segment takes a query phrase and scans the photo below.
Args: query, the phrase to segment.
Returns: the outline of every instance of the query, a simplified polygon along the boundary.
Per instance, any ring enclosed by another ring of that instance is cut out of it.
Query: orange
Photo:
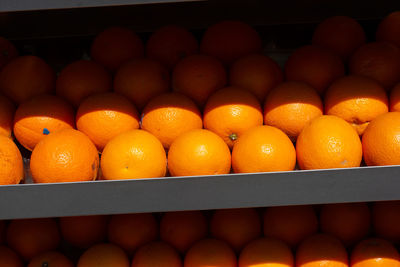
[[[384,42],[372,42],[364,45],[358,48],[351,57],[349,63],[349,70],[350,74],[355,74],[369,77],[375,80],[388,90],[392,88],[396,83],[400,81],[400,48],[393,44]]]
[[[337,267],[348,267],[348,256],[346,251],[343,245],[338,239],[333,236],[326,234],[316,234],[309,237],[302,242],[298,248],[296,252],[296,266],[301,267],[318,267],[322,266]]]
[[[119,134],[108,142],[103,151],[101,159],[101,169],[104,179],[109,180],[144,178],[161,177],[165,176],[166,172],[166,153],[160,141],[153,135],[143,130],[130,130],[130,131]]]
[[[318,169],[339,168],[356,167],[360,166],[362,158],[362,145],[356,130],[348,123],[341,118],[331,115],[324,115],[314,119],[304,127],[297,140],[296,146],[297,158],[297,163],[301,169]]]
[[[74,265],[71,260],[61,253],[56,251],[50,251],[38,255],[32,259],[29,263],[27,267],[50,267],[54,266],[59,267],[74,267]]]
[[[126,132],[130,130],[139,128],[139,116],[138,112],[132,103],[124,96],[114,93],[108,92],[110,93],[101,93],[89,96],[79,106],[76,116],[77,129],[86,134],[92,141],[100,152],[104,149],[105,145],[113,138],[121,133]]]
[[[13,141],[9,138],[4,136],[0,136],[0,185],[19,184],[24,178],[24,173],[23,160],[20,152],[18,148]]]
[[[37,144],[31,155],[30,165],[33,181],[37,183],[71,182],[82,181],[91,181],[96,179],[99,165],[99,156],[96,148],[86,135],[74,129],[67,129],[49,135]]]
[[[267,238],[263,237],[252,241],[247,245],[244,248],[241,252],[239,257],[238,264],[239,267],[253,267],[257,266],[262,267],[294,267],[294,257],[288,245],[282,241],[278,239],[272,238]]]
[[[364,133],[362,140],[362,145],[364,160],[368,166],[385,165],[400,165],[400,140],[397,138],[400,134],[400,112],[389,112],[379,116],[373,120],[371,122]]]
[[[170,87],[170,79],[168,70],[157,61],[150,59],[136,59],[121,66],[116,73],[114,79],[114,88],[115,92],[122,94],[132,101],[135,106],[141,111],[149,101],[149,100],[158,95],[167,92]]]
[[[0,246],[0,259],[1,259],[0,263],[0,267],[24,267],[24,265],[20,258],[14,251],[9,248],[5,246]]]
[[[221,60],[224,64],[229,65],[239,58],[252,53],[261,53],[262,47],[261,39],[257,31],[247,24],[240,21],[232,21],[228,20],[226,21],[222,21],[207,28],[202,38],[200,46],[200,52],[206,54],[213,56]]]
[[[198,43],[196,39],[193,34],[186,29],[180,26],[176,25],[166,25],[156,30],[149,38],[146,44],[146,57],[156,60],[160,62],[168,68],[172,69],[180,59],[198,52]]]
[[[39,254],[48,251],[56,249],[59,245],[61,240],[57,223],[55,219],[49,218],[41,218],[39,219],[24,219],[12,220],[9,224],[6,231],[7,244],[19,254],[24,260],[28,261]]]
[[[76,266],[79,267],[130,267],[129,259],[125,252],[119,247],[113,244],[105,243],[101,243],[93,246],[84,252],[81,256]]]
[[[11,137],[12,131],[14,114],[16,109],[13,103],[6,97],[2,95],[0,95],[0,135],[8,137]]]
[[[369,234],[371,223],[371,217],[369,209],[366,203],[342,203],[340,204],[332,204],[323,206],[320,212],[320,227],[322,232],[331,234],[341,240],[345,246],[352,246]]]
[[[206,237],[208,233],[208,222],[206,218],[201,211],[179,211],[175,212],[168,212],[163,215],[160,222],[160,239],[170,244],[177,249],[180,253],[184,254],[191,246],[195,242]]]
[[[376,267],[380,266],[391,267],[400,267],[400,256],[396,248],[389,242],[383,239],[375,238],[370,238],[362,241],[354,248],[351,254],[350,262],[352,267]]]
[[[237,86],[247,90],[254,94],[260,102],[263,102],[268,92],[283,81],[283,73],[279,65],[274,60],[267,56],[259,54],[250,54],[250,55],[242,57],[233,63],[229,72],[229,81],[231,85]]]
[[[198,106],[203,107],[209,96],[215,91],[224,87],[227,83],[227,73],[221,62],[211,56],[201,55],[191,55],[178,62],[173,71],[172,76],[172,87],[174,91],[182,93],[193,99]]]
[[[336,80],[328,89],[325,94],[324,100],[325,108],[325,114],[338,116],[352,125],[359,135],[363,134],[370,121],[380,115],[388,112],[388,98],[385,89],[377,82],[369,78],[360,76],[350,75]]]
[[[223,240],[229,244],[236,252],[240,252],[243,247],[248,243],[253,240],[261,236],[261,222],[260,217],[258,213],[255,209],[249,208],[242,208],[240,209],[226,209],[216,210],[213,215],[210,222],[210,230],[213,237],[218,239]]]
[[[18,51],[16,48],[10,41],[3,37],[0,37],[0,70],[9,62],[13,59],[19,55]]]
[[[355,50],[366,42],[366,36],[364,31],[361,25],[354,19],[350,17],[346,16],[333,16],[326,19],[319,24],[316,28],[313,34],[312,40],[312,44],[327,48],[331,50],[338,55],[339,55],[345,62],[348,58]]]
[[[174,92],[162,94],[152,99],[146,106],[143,111],[142,115],[141,128],[151,133],[159,139],[163,145],[165,149],[169,149],[170,145],[177,137],[186,132],[193,129],[201,129],[203,125],[201,112],[193,101],[185,95]]]
[[[207,266],[230,267],[237,267],[237,261],[236,256],[233,250],[224,242],[220,240],[208,238],[209,239],[203,239],[195,243],[189,250],[186,254],[184,261],[184,267],[203,267]]]
[[[68,65],[63,69],[61,71],[56,82],[56,94],[68,101],[76,108],[77,108],[84,99],[92,94],[110,91],[112,87],[112,77],[102,66],[92,61],[84,60],[79,60]]]
[[[49,134],[55,133],[65,129],[73,129],[75,126],[75,113],[72,106],[62,98],[53,95],[49,95],[39,95],[21,103],[18,107],[15,113],[13,131],[16,138],[20,144],[29,150],[32,151],[37,144],[38,143]]]
[[[277,171],[287,171],[295,169],[296,159],[296,152],[294,147],[287,135],[277,128],[270,126],[257,126],[246,131],[236,142],[232,151],[232,165],[234,172],[239,173],[264,172]]]
[[[323,113],[323,104],[319,95],[313,88],[302,82],[292,82],[284,82],[270,91],[264,103],[264,123],[278,128],[288,135],[291,140],[295,141],[305,125],[313,119],[322,115]]]
[[[390,92],[389,102],[389,110],[392,111],[400,111],[400,83],[399,83],[395,86],[394,86]]]
[[[76,247],[85,249],[97,243],[99,243],[105,240],[107,233],[108,217],[101,215],[95,215],[91,216],[85,216],[63,217],[59,217],[59,225],[62,237],[66,241],[70,244]]]
[[[384,201],[382,202],[377,202],[373,203],[372,208],[372,219],[373,229],[376,236],[380,237],[395,243],[398,244],[400,243],[400,229],[398,226],[400,223],[400,201]]]
[[[134,255],[131,265],[131,267],[152,267],[156,266],[171,267],[181,267],[183,264],[179,254],[175,249],[166,243],[159,241],[155,241],[157,242],[152,242],[142,246],[137,251]]]
[[[312,206],[283,206],[281,207],[270,207],[266,209],[263,215],[263,229],[265,237],[272,237],[277,238],[285,242],[293,248],[297,246],[302,240],[318,231],[318,219]]]
[[[230,172],[231,162],[231,155],[228,147],[222,138],[210,131],[202,129],[195,129],[187,132],[179,136],[171,145],[168,154],[168,167],[169,171],[172,176],[184,176],[203,175],[226,174]]]
[[[144,45],[141,39],[134,32],[127,28],[119,27],[109,27],[97,35],[93,41],[90,50],[90,54],[93,60],[103,66],[110,71],[114,71],[124,63],[135,58],[140,58],[144,56]]]
[[[0,72],[0,92],[1,92],[13,101],[18,104],[29,99],[34,96],[41,94],[54,92],[56,76],[54,71],[45,61],[38,57],[34,56],[20,56],[9,62]]]
[[[391,42],[396,45],[400,47],[400,11],[396,11],[391,13],[384,18],[382,20],[378,26],[376,33],[376,40],[379,41],[386,41]]]
[[[108,240],[124,249],[127,253],[131,254],[137,249],[141,246],[152,241],[156,240],[158,236],[158,228],[157,221],[151,213],[137,213],[135,214],[131,214],[113,215],[110,220],[108,227]]]
[[[344,76],[345,70],[343,63],[339,56],[338,56],[329,50],[325,48],[314,45],[306,45],[295,50],[289,57],[285,65],[285,72],[286,80],[304,82],[308,84],[318,91],[321,96],[331,83],[338,78]]]

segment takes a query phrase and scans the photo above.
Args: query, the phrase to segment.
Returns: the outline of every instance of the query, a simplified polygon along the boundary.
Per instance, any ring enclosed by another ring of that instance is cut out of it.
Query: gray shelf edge
[[[364,167],[348,169],[340,169],[284,172],[249,174],[236,174],[213,176],[181,177],[91,182],[48,184],[29,184],[5,186],[0,186],[0,219],[53,217],[102,214],[114,214],[148,212],[158,212],[184,210],[200,210],[230,208],[332,203],[377,201],[400,199],[400,166],[387,166],[385,167]]]

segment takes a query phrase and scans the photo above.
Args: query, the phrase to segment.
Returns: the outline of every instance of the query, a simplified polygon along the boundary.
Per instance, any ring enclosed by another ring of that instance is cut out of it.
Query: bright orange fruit
[[[389,242],[383,239],[377,238],[370,238],[364,240],[357,244],[357,245],[352,251],[350,259],[351,267],[376,267],[380,266],[391,267],[400,267],[400,256],[396,248]]]
[[[13,121],[14,115],[16,108],[12,102],[6,97],[2,95],[0,95],[0,135],[6,136],[7,137],[11,137],[13,125]]]
[[[0,135],[0,167],[1,165],[0,172],[0,185],[19,184],[24,178],[24,173],[23,160],[20,152],[18,148],[15,144],[10,138]]]
[[[78,262],[76,266],[79,267],[130,267],[130,262],[128,257],[124,250],[117,246],[113,244],[107,243],[100,243],[91,247],[83,253],[80,257]]]

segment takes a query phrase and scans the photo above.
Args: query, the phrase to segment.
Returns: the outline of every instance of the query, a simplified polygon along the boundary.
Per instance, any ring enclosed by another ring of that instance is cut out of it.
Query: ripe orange
[[[313,88],[306,84],[301,82],[292,82],[284,82],[270,91],[267,96],[264,103],[264,123],[278,128],[288,135],[291,140],[295,141],[305,125],[313,119],[322,115],[323,113],[323,104],[319,95]]]
[[[68,101],[75,107],[78,107],[81,102],[87,97],[93,94],[109,91],[112,89],[112,77],[102,66],[92,61],[84,60],[79,60],[67,65],[60,73],[56,82],[56,94]]]
[[[79,267],[130,267],[129,259],[125,252],[119,247],[113,244],[107,243],[101,243],[93,246],[84,252],[81,256],[76,266]]]
[[[392,111],[396,111],[400,112],[400,83],[399,83],[395,86],[394,86],[390,92],[389,102],[389,110]]]
[[[294,257],[288,245],[282,241],[278,239],[272,238],[267,238],[263,237],[252,241],[247,245],[243,249],[240,254],[238,262],[238,267],[253,267],[257,266],[274,267],[294,267]]]
[[[203,267],[207,266],[230,267],[237,267],[237,261],[236,256],[233,250],[224,242],[220,240],[208,238],[209,239],[203,239],[195,243],[189,250],[186,254],[184,261],[184,267]]]
[[[4,136],[0,136],[0,167],[1,165],[0,172],[0,185],[19,184],[24,178],[24,173],[23,160],[20,152],[18,148],[13,141],[9,138]]]
[[[92,95],[85,99],[79,106],[76,116],[76,121],[77,129],[86,134],[96,146],[99,152],[103,150],[105,146],[111,139],[120,134],[130,130],[139,128],[139,116],[138,112],[132,103],[124,96],[114,93],[109,92]]]
[[[304,127],[297,140],[296,146],[297,158],[297,163],[301,169],[319,169],[338,168],[359,167],[362,159],[362,147],[361,142],[357,133],[352,126],[341,118],[331,115],[322,115],[324,116],[317,117]]]
[[[261,172],[280,171],[287,171],[295,169],[296,159],[296,152],[294,147],[287,135],[277,128],[270,126],[257,126],[246,131],[236,142],[232,151],[232,165],[234,172],[239,173]]]
[[[50,267],[54,266],[59,267],[74,267],[74,265],[71,260],[61,253],[57,251],[50,251],[38,255],[33,258],[26,267]]]
[[[135,214],[131,214],[113,215],[110,220],[108,227],[108,240],[124,249],[127,253],[131,254],[138,248],[143,245],[152,241],[156,240],[158,236],[158,228],[157,221],[151,213],[137,213]]]
[[[400,11],[395,11],[386,16],[380,23],[378,26],[376,34],[376,40],[379,41],[386,41],[391,42],[396,45],[400,47]]]
[[[11,137],[12,129],[13,125],[13,121],[15,110],[16,109],[13,103],[6,97],[2,95],[0,95],[0,135],[8,137]]]
[[[114,71],[123,64],[128,61],[135,58],[140,58],[144,56],[144,45],[142,41],[134,32],[129,29],[121,27],[109,27],[96,36],[91,46],[90,53],[93,60],[102,65],[107,69],[111,71]]]
[[[400,81],[400,48],[393,44],[384,42],[372,42],[364,45],[358,48],[351,57],[349,63],[349,70],[350,74],[355,74],[370,77],[378,82],[388,90],[390,90],[396,83]]]
[[[375,238],[370,238],[362,241],[354,248],[351,254],[350,263],[351,261],[350,267],[372,267],[376,266],[395,267],[400,267],[400,256],[396,248],[389,242],[383,239]]]
[[[221,62],[212,57],[204,55],[193,55],[185,58],[178,62],[173,71],[172,76],[172,87],[174,91],[182,93],[193,99],[198,106],[203,107],[209,96],[215,91],[224,87],[227,82],[227,73]]]
[[[28,261],[39,254],[48,251],[53,250],[57,248],[61,240],[57,222],[51,218],[43,218],[39,219],[24,219],[12,220],[9,224],[6,231],[7,244],[19,254],[24,260]]]
[[[277,238],[285,242],[292,247],[295,248],[302,240],[318,231],[318,219],[312,206],[283,206],[281,207],[270,207],[266,209],[263,215],[263,229],[265,237],[272,237]]]
[[[34,56],[20,56],[9,62],[0,72],[0,91],[16,103],[20,103],[27,100],[36,95],[53,92],[55,88],[55,82],[56,76],[54,71],[45,61],[38,57]]]
[[[285,72],[286,80],[304,82],[308,84],[318,91],[321,96],[331,83],[338,78],[344,76],[345,72],[344,65],[340,57],[329,50],[315,45],[306,45],[295,50],[290,56],[285,65]]]
[[[196,39],[193,34],[186,29],[180,26],[176,25],[166,25],[156,30],[149,38],[146,44],[146,56],[152,59],[157,60],[167,67],[167,68],[172,69],[180,59],[198,52],[198,43]]]
[[[225,87],[225,88],[218,90],[209,97],[205,105],[203,118],[204,124],[204,128],[213,132],[220,136],[227,144],[231,149],[238,138],[247,130],[253,127],[263,125],[263,119],[261,105],[255,96],[251,93],[238,87]]]
[[[180,135],[190,130],[197,129],[201,129],[203,125],[201,112],[193,101],[185,95],[174,92],[162,94],[152,99],[146,106],[143,111],[142,116],[141,128],[151,133],[159,139],[163,145],[165,149],[169,149],[172,142]]]
[[[388,98],[385,89],[377,82],[369,78],[361,76],[350,75],[336,80],[328,89],[325,94],[324,100],[325,108],[325,114],[338,116],[352,125],[359,135],[362,135],[370,122],[370,121],[380,115],[388,112]]]
[[[109,180],[144,178],[161,177],[165,176],[166,172],[166,156],[165,151],[160,141],[153,135],[143,130],[130,130],[130,131],[119,134],[108,142],[103,151],[101,159],[101,170],[104,179]]]
[[[200,129],[195,129],[187,132],[179,136],[171,145],[168,154],[168,167],[169,171],[172,176],[184,176],[203,175],[226,174],[230,172],[231,162],[231,155],[228,147],[222,138],[208,130]]]
[[[397,138],[400,134],[400,112],[389,112],[379,116],[373,120],[371,122],[365,131],[362,140],[362,145],[364,160],[368,166],[385,165],[400,165],[400,140]]]
[[[309,237],[302,242],[299,246],[296,252],[296,266],[301,267],[318,267],[322,266],[337,267],[348,267],[348,256],[346,250],[342,244],[338,239],[333,236],[326,234],[316,234]]]
[[[157,242],[152,242],[142,246],[138,249],[134,255],[131,265],[131,267],[153,267],[157,266],[170,267],[180,267],[183,265],[180,256],[176,250],[172,247],[166,243],[159,241],[155,241]]]
[[[157,61],[150,59],[136,59],[121,66],[116,73],[114,79],[114,88],[115,92],[122,94],[132,101],[135,106],[141,111],[147,103],[154,97],[168,91],[170,87],[170,79],[168,70]]]
[[[0,37],[0,70],[8,63],[13,59],[19,55],[18,51],[16,48],[10,41],[3,37]]]
[[[181,211],[177,212],[168,212],[163,215],[160,224],[160,239],[170,244],[177,249],[180,253],[184,254],[191,246],[195,242],[206,237],[208,233],[208,223],[206,218],[201,211]]]
[[[252,53],[260,53],[262,49],[262,41],[257,31],[249,25],[240,21],[231,21],[227,20],[215,24],[207,28],[202,38],[200,46],[200,52],[209,55],[213,56],[221,60],[224,64],[229,65],[239,58]]]
[[[20,258],[14,251],[9,248],[5,246],[0,246],[0,267],[23,267],[24,265]]]
[[[350,17],[346,16],[334,16],[326,19],[319,24],[315,30],[313,34],[312,40],[312,44],[327,48],[331,50],[338,55],[339,55],[345,62],[348,58],[355,50],[366,42],[366,38],[365,33],[361,25],[354,19]]]
[[[49,135],[37,144],[31,155],[30,166],[31,171],[34,182],[39,183],[69,182],[84,181],[91,181],[96,179],[98,173],[99,159],[97,149],[86,135],[74,129],[67,129]]]
[[[394,243],[399,244],[400,242],[400,228],[398,227],[400,223],[400,201],[385,201],[383,202],[377,202],[373,203],[372,208],[372,219],[373,229],[376,236],[383,238]]]
[[[231,85],[237,86],[247,90],[254,94],[260,102],[264,102],[265,97],[270,90],[275,87],[283,81],[283,73],[279,65],[269,57],[261,54],[252,54],[241,58],[240,58],[232,64],[229,73],[229,81]]]

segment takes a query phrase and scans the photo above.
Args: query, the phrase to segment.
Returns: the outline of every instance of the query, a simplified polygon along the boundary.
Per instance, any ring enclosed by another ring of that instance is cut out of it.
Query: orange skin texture
[[[130,267],[130,262],[128,257],[126,253],[119,247],[113,244],[107,243],[101,243],[93,246],[84,252],[81,256],[76,266],[79,267],[111,267],[109,266],[116,267]]]
[[[231,164],[231,155],[228,147],[222,138],[210,131],[202,129],[195,129],[180,135],[171,145],[168,154],[168,167],[169,171],[172,176],[185,176],[204,175],[227,174],[230,172]]]
[[[256,266],[269,267],[294,267],[294,257],[292,252],[289,246],[281,240],[273,238],[264,237],[252,241],[246,245],[240,254],[238,262],[238,267],[252,267]]]
[[[4,136],[0,136],[0,185],[19,184],[24,178],[24,173],[23,160],[20,152],[18,148],[14,142],[9,138]]]
[[[173,71],[172,76],[172,86],[173,90],[184,94],[193,100],[199,107],[203,107],[210,95],[217,90],[223,88],[227,83],[227,72],[220,61],[210,56],[204,55],[191,55],[178,62]]]
[[[356,130],[348,123],[341,118],[331,115],[322,115],[324,116],[317,117],[304,127],[297,140],[296,146],[297,158],[297,162],[300,168],[304,170],[317,169],[359,167],[362,159],[362,145]]]
[[[191,99],[184,95],[176,92],[173,92],[162,94],[152,99],[143,110],[141,128],[151,133],[161,141],[165,149],[169,149],[170,146],[175,139],[182,134],[190,130],[197,129],[202,129],[203,125],[202,116],[200,111],[196,105]]]
[[[394,111],[400,112],[400,83],[399,83],[395,86],[394,86],[390,93],[389,102],[389,109],[391,112]]]
[[[331,234],[341,240],[343,244],[347,247],[351,246],[357,243],[370,233],[371,225],[371,217],[369,209],[366,203],[342,203],[340,204],[331,204],[323,206],[320,212],[320,228],[322,232]]]
[[[77,129],[83,132],[90,138],[97,148],[100,153],[109,141],[116,136],[127,131],[139,128],[139,114],[134,105],[125,97],[115,93],[110,92],[92,95],[85,99],[79,106],[76,116],[76,121]]]
[[[75,126],[75,112],[72,106],[63,99],[57,96],[45,94],[47,95],[39,95],[21,103],[18,107],[15,113],[13,131],[16,138],[22,146],[31,151],[32,151],[37,144],[38,143],[49,134],[52,134],[67,129],[73,129]]]
[[[145,245],[139,248],[136,252],[131,263],[131,267],[152,267],[156,266],[175,267],[182,267],[183,263],[178,252],[172,247],[168,244],[161,241],[155,241],[157,242],[152,242]]]
[[[400,132],[400,112],[388,112],[372,120],[365,132],[362,138],[362,144],[364,160],[367,165],[370,166],[399,165],[400,163],[400,142],[399,138]]]
[[[400,243],[400,230],[398,226],[400,222],[400,201],[386,201],[382,202],[377,202],[373,203],[372,208],[372,222],[375,235],[382,238],[395,243],[398,244]]]
[[[103,175],[103,179],[108,180],[133,179],[142,178],[164,177],[166,173],[166,153],[160,141],[153,135],[143,130],[136,129],[125,132],[111,139],[105,147],[102,154],[101,161],[101,170]]]
[[[362,135],[367,127],[370,121],[380,115],[389,112],[387,94],[384,88],[377,82],[367,77],[350,75],[336,80],[328,89],[325,94],[324,100],[325,108],[325,114],[338,116],[352,125],[359,135]]]
[[[167,68],[157,61],[150,59],[135,59],[137,60],[130,61],[120,67],[116,73],[114,79],[114,91],[123,95],[133,102],[133,103],[138,110],[142,110],[147,103],[153,98],[158,95],[169,91],[170,87],[170,77]]]
[[[284,206],[280,207],[270,207],[266,209],[263,215],[263,229],[265,237],[271,237],[280,239],[293,248],[294,248],[305,238],[317,232],[318,230],[318,220],[315,212],[312,206]]]
[[[63,98],[77,108],[85,98],[93,94],[110,91],[112,87],[112,78],[109,72],[105,70],[102,66],[92,61],[86,60],[79,60],[67,65],[60,73],[56,82],[56,94]]]
[[[0,70],[8,63],[13,59],[17,57],[19,54],[16,48],[10,41],[3,37],[0,37]]]
[[[6,233],[7,242],[8,246],[14,250],[26,261],[30,261],[34,257],[46,251],[55,250],[59,246],[61,239],[57,223],[55,219],[49,218],[42,218],[38,219],[24,219],[12,220],[8,226]]]
[[[146,44],[146,57],[159,61],[169,69],[173,69],[177,62],[183,58],[190,55],[198,53],[198,43],[194,35],[186,29],[180,26],[176,25],[166,25],[156,30],[149,38]]]
[[[186,254],[184,261],[184,267],[204,267],[208,266],[229,267],[237,267],[237,261],[236,256],[233,250],[223,241],[217,239],[207,238],[208,239],[203,239],[195,243],[189,250]]]
[[[226,87],[217,91],[210,96],[205,105],[203,118],[204,124],[204,128],[209,130],[217,134],[226,142],[231,150],[236,140],[247,130],[253,127],[262,125],[263,123],[262,108],[257,98],[251,93],[238,87]]]
[[[384,42],[374,42],[372,43],[365,44],[357,49],[351,57],[349,63],[349,70],[350,74],[360,75],[372,78],[381,84],[385,89],[390,90],[396,83],[400,81],[400,48],[393,44]]]
[[[0,135],[5,136],[11,138],[11,136],[13,125],[13,121],[14,115],[16,108],[12,101],[6,97],[2,95],[0,95]]]
[[[296,266],[301,267],[318,267],[322,266],[337,267],[348,267],[348,256],[345,248],[342,244],[336,237],[326,234],[315,234],[305,239],[299,246],[296,252]]]
[[[241,58],[240,58],[232,64],[229,73],[229,80],[231,85],[240,87],[249,91],[255,95],[260,102],[264,102],[265,97],[270,90],[283,82],[283,73],[279,65],[274,60],[267,56],[259,54],[252,54]]]
[[[140,58],[144,57],[144,44],[137,34],[127,28],[119,27],[109,27],[95,37],[91,46],[90,53],[91,58],[96,62],[113,72],[119,67],[128,61],[136,58]]]
[[[37,144],[32,153],[30,163],[30,167],[33,179],[35,183],[75,182],[80,181],[92,181],[97,178],[99,163],[99,156],[95,146],[85,134],[73,129],[67,129],[49,135]]]
[[[396,248],[388,241],[383,239],[377,238],[370,238],[362,241],[353,249],[350,259],[350,267],[372,267],[376,266],[395,267],[400,267],[400,256]]]
[[[400,47],[400,11],[395,11],[386,16],[380,23],[378,26],[376,34],[376,40],[379,41],[385,41],[390,42]]]
[[[226,20],[227,21],[222,21],[211,26],[205,31],[200,44],[200,52],[207,55],[213,56],[221,60],[225,65],[229,65],[239,58],[252,53],[261,53],[262,47],[262,42],[260,36],[256,30],[249,25],[243,22]]]
[[[32,97],[40,94],[51,93],[55,90],[55,85],[56,75],[54,71],[45,61],[38,57],[34,56],[20,56],[9,62],[0,72],[0,92],[7,96],[14,102],[18,104],[24,102]]]
[[[152,241],[156,240],[158,236],[158,227],[157,222],[152,213],[138,213],[134,214],[130,214],[114,215],[112,216],[108,226],[108,240],[112,243],[117,245],[126,251],[130,255],[136,250],[143,245]]]
[[[256,126],[244,132],[235,143],[232,152],[232,166],[235,173],[249,173],[260,172],[283,171],[293,170],[295,168],[296,160],[296,152],[293,144],[286,134],[277,128],[265,125],[263,126]]]
[[[306,45],[295,50],[290,56],[285,65],[285,76],[287,81],[294,81],[305,82],[318,91],[321,96],[331,83],[338,78],[344,76],[345,72],[344,65],[340,57],[335,54],[328,49],[313,45]]]
[[[1,260],[0,263],[0,267],[24,267],[24,265],[22,261],[18,255],[12,250],[9,248],[5,246],[0,246],[0,256]]]
[[[364,30],[360,24],[354,19],[350,17],[346,16],[333,16],[326,19],[319,24],[316,28],[313,34],[312,40],[312,44],[321,46],[331,50],[336,54],[340,56],[343,61],[347,60],[355,50],[366,42],[366,36]]]
[[[168,212],[164,214],[160,222],[160,239],[170,244],[178,250],[182,255],[190,248],[193,243],[206,237],[208,233],[208,222],[206,218],[201,211],[180,211],[176,212]]]
[[[74,267],[74,265],[70,259],[69,259],[64,255],[59,252],[55,251],[50,251],[38,255],[31,260],[27,266],[28,267],[39,267],[48,266],[67,267]]]
[[[303,82],[285,82],[270,91],[264,103],[264,123],[278,128],[288,135],[291,140],[295,141],[305,125],[313,119],[322,115],[323,113],[323,103],[317,91]]]

